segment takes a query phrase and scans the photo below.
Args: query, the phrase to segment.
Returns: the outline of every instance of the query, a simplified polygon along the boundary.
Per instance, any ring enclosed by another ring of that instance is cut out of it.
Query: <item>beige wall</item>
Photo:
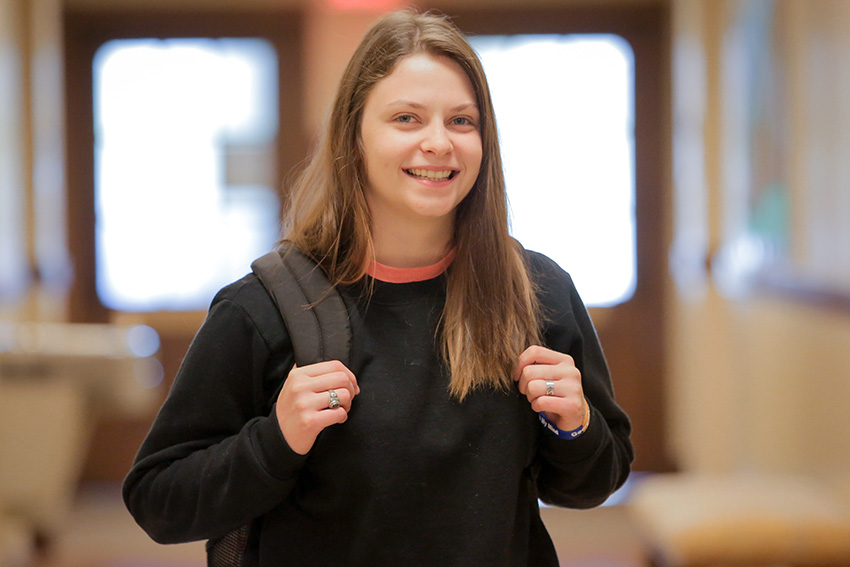
[[[0,253],[21,275],[16,281],[41,281],[43,285],[32,285],[20,294],[7,285],[2,287],[4,294],[0,294],[0,317],[52,320],[64,317],[63,299],[69,276],[66,246],[64,166],[64,130],[62,66],[61,0],[0,0],[0,139]]]
[[[28,22],[30,109],[28,126],[30,130],[32,202],[30,206],[32,217],[31,249],[44,291],[37,300],[38,316],[43,319],[64,318],[64,307],[61,299],[70,285],[71,271],[67,245],[65,169],[65,111],[63,93],[63,53],[62,0],[25,0],[28,10]]]
[[[669,301],[674,323],[671,329],[670,391],[674,452],[683,468],[704,471],[757,470],[810,474],[845,484],[850,476],[850,423],[846,418],[850,404],[850,309],[826,306],[747,286],[733,294],[714,283],[719,274],[718,254],[742,228],[742,172],[754,164],[740,163],[745,153],[739,125],[745,94],[731,79],[741,56],[732,40],[736,10],[745,4],[736,0],[682,0],[674,3],[674,40],[675,192],[674,289]],[[807,240],[807,225],[801,218],[814,198],[814,188],[835,196],[848,193],[847,151],[842,159],[828,159],[822,154],[850,144],[850,113],[837,102],[849,98],[850,4],[842,0],[798,1],[782,3],[773,31],[783,48],[783,77],[787,106],[781,119],[787,122],[792,143],[782,156],[791,193],[792,253]],[[826,251],[836,261],[842,243],[840,235]],[[810,71],[814,64],[829,82],[817,84]],[[844,224],[850,224],[850,205],[834,204],[843,207]]]

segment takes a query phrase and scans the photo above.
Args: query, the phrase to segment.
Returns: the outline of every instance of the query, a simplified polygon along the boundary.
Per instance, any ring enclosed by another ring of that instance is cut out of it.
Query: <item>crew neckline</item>
[[[455,250],[453,247],[445,257],[433,264],[428,266],[405,268],[392,267],[373,260],[370,264],[367,271],[368,275],[377,280],[387,283],[401,284],[419,282],[429,280],[437,277],[444,273],[455,257]]]

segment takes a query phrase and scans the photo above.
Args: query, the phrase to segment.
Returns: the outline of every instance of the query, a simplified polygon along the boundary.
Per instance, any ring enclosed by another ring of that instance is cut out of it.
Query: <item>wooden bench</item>
[[[664,567],[850,567],[850,511],[848,505],[824,487],[811,480],[779,476],[666,474],[649,476],[636,484],[627,505],[647,550],[647,564]]]

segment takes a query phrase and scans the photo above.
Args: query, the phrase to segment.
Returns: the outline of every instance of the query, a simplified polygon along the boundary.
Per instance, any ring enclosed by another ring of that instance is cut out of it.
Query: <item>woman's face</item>
[[[478,176],[482,158],[480,117],[472,85],[460,66],[448,58],[418,53],[398,61],[392,73],[376,83],[366,100],[361,121],[361,133],[367,177],[366,197],[374,224],[388,222],[395,225],[439,221],[451,227],[456,207],[470,191]]]

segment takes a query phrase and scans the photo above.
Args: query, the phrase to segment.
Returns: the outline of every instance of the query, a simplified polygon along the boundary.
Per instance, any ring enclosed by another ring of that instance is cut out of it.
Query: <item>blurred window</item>
[[[107,43],[95,58],[95,114],[98,295],[109,308],[135,311],[204,309],[217,289],[247,272],[250,260],[269,249],[278,236],[278,203],[271,163],[277,131],[276,60],[272,46],[257,39],[181,40],[123,40]],[[526,247],[546,253],[571,273],[588,306],[609,306],[628,300],[636,284],[634,193],[633,65],[630,47],[620,37],[608,35],[520,35],[471,37],[484,63],[496,106],[512,217],[512,232]]]
[[[636,239],[634,161],[634,77],[633,52],[626,41],[615,35],[555,35],[478,36],[470,38],[483,63],[489,81],[497,117],[508,192],[512,214],[512,234],[527,248],[547,254],[571,274],[587,306],[604,307],[628,301],[636,287]]]
[[[126,311],[203,310],[219,288],[249,272],[251,260],[271,249],[279,235],[279,202],[275,184],[274,157],[278,126],[277,55],[269,42],[258,39],[144,39],[110,41],[100,48],[94,60],[96,238],[97,291],[101,301],[109,308]]]

